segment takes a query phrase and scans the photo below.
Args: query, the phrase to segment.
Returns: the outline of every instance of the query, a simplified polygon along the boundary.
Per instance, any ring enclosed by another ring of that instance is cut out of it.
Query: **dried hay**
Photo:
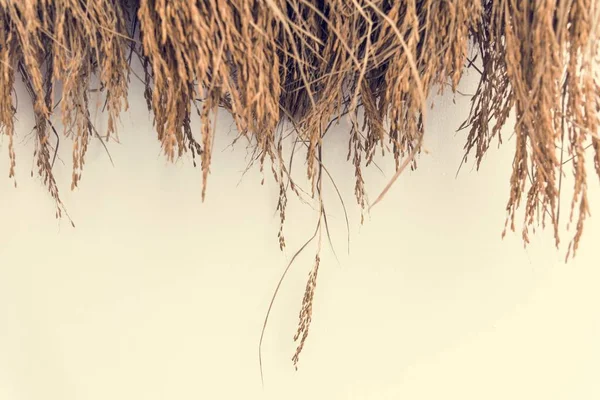
[[[207,185],[217,109],[222,108],[231,113],[240,135],[252,140],[261,169],[268,158],[280,190],[278,209],[283,227],[288,191],[298,193],[282,154],[283,136],[277,128],[284,122],[295,129],[295,143],[307,146],[306,173],[312,184],[312,194],[322,206],[314,238],[319,238],[326,222],[321,197],[323,166],[320,161],[322,141],[333,121],[344,117],[350,121],[348,158],[356,172],[355,196],[362,210],[368,207],[361,170],[372,162],[377,149],[394,155],[398,175],[405,167],[415,168],[423,137],[427,95],[436,87],[456,89],[466,66],[477,69],[482,76],[464,127],[468,131],[465,158],[473,153],[478,167],[493,139],[498,141],[511,113],[517,118],[513,128],[516,144],[505,227],[514,231],[517,209],[524,205],[523,240],[527,243],[532,225],[549,223],[559,244],[560,197],[565,161],[569,157],[575,184],[568,218],[577,225],[566,256],[575,253],[588,215],[586,156],[593,157],[596,173],[600,177],[600,79],[597,73],[600,3],[595,0],[199,0],[0,0],[0,134],[7,137],[11,178],[15,171],[15,99],[13,89],[17,75],[24,81],[34,107],[37,169],[55,202],[58,218],[66,212],[52,171],[59,135],[49,117],[59,109],[65,131],[61,133],[72,140],[72,189],[79,183],[89,141],[100,136],[90,119],[90,79],[99,79],[109,120],[105,138],[115,135],[116,122],[127,105],[128,83],[134,74],[130,67],[133,56],[139,59],[144,69],[145,97],[165,156],[172,161],[188,152],[201,159],[204,198]],[[307,286],[296,339],[301,340],[294,358],[295,364],[308,333],[319,261],[318,255]],[[194,136],[190,116],[196,111],[201,119],[201,133]],[[281,230],[279,237],[281,249],[286,244]]]

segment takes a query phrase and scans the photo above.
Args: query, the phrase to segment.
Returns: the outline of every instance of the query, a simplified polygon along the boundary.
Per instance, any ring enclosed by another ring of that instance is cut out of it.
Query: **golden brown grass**
[[[80,182],[88,143],[94,138],[104,140],[115,133],[119,113],[127,108],[128,81],[136,74],[129,68],[134,54],[144,67],[145,95],[163,151],[170,161],[188,152],[201,158],[204,198],[211,160],[217,110],[224,109],[232,115],[240,135],[252,141],[261,170],[267,160],[279,185],[280,247],[285,247],[283,227],[288,192],[300,193],[290,174],[291,163],[284,161],[282,123],[294,128],[294,145],[306,146],[306,173],[312,184],[311,194],[320,203],[317,240],[327,225],[321,194],[322,179],[328,175],[321,158],[322,143],[333,122],[345,117],[349,122],[348,158],[355,172],[355,198],[362,209],[369,207],[362,170],[371,164],[377,151],[393,155],[397,171],[390,185],[407,166],[415,169],[422,142],[428,95],[436,88],[456,90],[466,66],[480,71],[481,79],[463,128],[468,130],[465,157],[474,155],[478,167],[493,139],[499,140],[512,112],[514,116],[515,155],[507,205],[506,229],[516,230],[517,211],[524,206],[522,236],[526,244],[536,224],[551,224],[558,247],[563,177],[570,168],[575,181],[568,220],[576,225],[567,255],[576,253],[588,213],[586,157],[593,157],[596,175],[600,176],[600,79],[597,73],[600,6],[595,0],[90,0],[0,0],[0,134],[7,137],[11,179],[17,167],[14,150],[16,101],[13,89],[17,75],[22,79],[31,98],[35,116],[35,156],[38,172],[56,203],[58,217],[65,212],[52,169],[61,135],[72,139],[72,189]],[[98,133],[90,118],[89,92],[92,78],[99,80],[109,118],[107,132]],[[295,364],[308,333],[319,260],[318,254],[302,306],[298,334],[299,346],[294,358]],[[58,132],[49,118],[59,110],[65,132]],[[195,135],[190,123],[193,111],[201,117],[200,133]]]

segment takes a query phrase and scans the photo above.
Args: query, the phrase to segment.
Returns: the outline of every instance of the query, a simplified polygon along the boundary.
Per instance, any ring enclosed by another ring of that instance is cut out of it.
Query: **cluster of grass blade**
[[[108,135],[115,132],[116,122],[122,109],[127,106],[127,86],[128,66],[125,53],[128,34],[125,13],[119,2],[108,3],[102,0],[96,0],[84,2],[77,0],[36,1],[30,0],[19,1],[1,0],[0,6],[0,85],[2,92],[0,99],[0,129],[9,139],[9,153],[11,162],[10,177],[14,176],[15,169],[14,136],[15,100],[12,94],[16,75],[20,76],[31,99],[35,118],[34,130],[36,141],[35,156],[38,173],[56,202],[58,218],[65,211],[52,170],[61,133],[73,141],[72,164],[72,190],[76,187],[80,179],[88,144],[92,137],[98,134],[90,118],[89,96],[91,80],[96,77],[106,94],[105,108],[108,114]],[[64,132],[57,132],[51,118],[55,109],[59,108]],[[53,150],[51,140],[56,140]]]
[[[114,133],[120,112],[126,108],[132,57],[135,53],[143,68],[146,99],[163,152],[172,161],[189,152],[201,160],[204,199],[209,174],[217,113],[221,108],[232,115],[240,136],[250,141],[262,170],[267,159],[280,189],[278,208],[283,228],[288,191],[301,195],[291,176],[291,161],[284,160],[282,123],[293,128],[294,146],[306,146],[306,174],[313,187],[308,192],[321,205],[314,238],[319,241],[327,224],[321,193],[324,178],[330,177],[322,161],[322,145],[331,125],[343,118],[349,120],[348,159],[355,173],[355,198],[363,210],[377,203],[405,167],[415,168],[423,137],[428,95],[436,88],[456,90],[466,66],[472,65],[482,76],[463,128],[468,129],[465,158],[474,152],[478,167],[489,146],[514,114],[515,154],[505,226],[514,230],[517,211],[524,202],[523,240],[527,242],[530,227],[550,221],[559,246],[560,196],[566,160],[570,161],[575,184],[569,219],[577,224],[569,249],[575,254],[589,210],[585,161],[592,146],[596,172],[600,177],[600,80],[597,74],[600,4],[594,0],[105,0],[0,0],[0,134],[7,137],[11,178],[16,165],[14,148],[16,101],[13,89],[18,74],[31,97],[35,118],[37,169],[57,205],[57,217],[65,211],[52,170],[60,136],[50,118],[59,109],[64,133],[73,143],[72,189],[79,182],[89,140],[100,137],[90,118],[89,94],[93,80],[99,82],[109,117],[107,137]],[[397,172],[375,202],[368,201],[362,170],[371,164],[378,149],[395,157]],[[308,333],[319,260],[318,253],[300,313],[296,362]],[[194,135],[190,120],[195,111],[201,119],[200,134]],[[278,237],[282,249],[285,245],[282,227]],[[477,60],[468,59],[470,50]]]
[[[584,222],[589,213],[589,205],[586,193],[587,177],[585,164],[587,147],[594,147],[593,157],[596,172],[600,178],[600,79],[599,75],[600,4],[595,0],[572,1],[568,0],[548,1],[484,0],[481,21],[472,36],[482,63],[482,76],[466,126],[470,127],[466,146],[467,154],[474,150],[479,165],[492,139],[497,136],[501,142],[501,130],[505,126],[510,113],[514,112],[516,123],[512,128],[516,139],[516,147],[507,212],[506,227],[515,230],[515,217],[520,204],[525,202],[525,218],[522,231],[523,242],[529,243],[529,228],[538,223],[552,225],[557,247],[560,240],[559,234],[561,190],[567,156],[572,163],[574,186],[569,222],[576,221],[576,230],[566,255],[576,252],[583,230]]]

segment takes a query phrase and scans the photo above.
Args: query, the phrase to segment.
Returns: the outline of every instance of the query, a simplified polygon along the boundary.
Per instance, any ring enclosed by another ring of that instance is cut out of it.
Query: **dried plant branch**
[[[463,126],[466,136],[464,163],[472,156],[478,169],[492,141],[503,143],[503,129],[514,133],[514,153],[503,234],[516,230],[517,219],[523,218],[520,230],[525,245],[529,242],[529,230],[540,224],[552,227],[557,248],[560,242],[559,225],[565,213],[562,193],[568,168],[574,180],[567,226],[574,225],[574,233],[568,245],[567,258],[576,254],[590,208],[587,190],[590,176],[585,159],[592,159],[596,175],[600,178],[600,3],[596,0],[452,0],[446,1],[424,0],[130,0],[0,0],[0,134],[8,139],[9,178],[16,182],[15,122],[19,106],[14,89],[16,76],[20,76],[31,100],[35,122],[34,160],[37,172],[55,202],[57,218],[66,213],[52,168],[64,136],[72,142],[72,190],[80,183],[90,141],[98,138],[111,158],[103,137],[116,136],[119,114],[127,109],[131,75],[144,82],[144,95],[163,154],[172,162],[191,151],[194,165],[199,157],[205,198],[210,170],[218,109],[224,109],[231,115],[240,137],[245,137],[252,148],[252,161],[263,171],[267,162],[279,187],[277,211],[280,219],[279,248],[286,247],[283,231],[289,190],[301,198],[312,197],[319,205],[319,219],[328,231],[322,195],[323,173],[329,176],[347,215],[342,195],[322,162],[322,145],[331,138],[332,127],[342,118],[347,119],[348,160],[355,175],[354,194],[362,214],[377,205],[407,167],[416,168],[425,132],[428,95],[450,89],[456,93],[465,68],[474,69],[481,77]],[[393,154],[396,173],[369,207],[363,170],[373,164],[377,152]],[[301,340],[294,361],[301,351],[310,325],[313,296],[319,264],[318,255],[306,289],[297,339]],[[108,119],[106,132],[98,132],[90,116],[90,87],[94,85]],[[303,191],[291,169],[298,143],[306,149],[304,173],[311,187]],[[192,112],[197,112],[202,124],[197,132],[191,127]],[[50,119],[59,114],[64,132],[57,130]],[[287,138],[294,141],[291,155],[283,154]],[[134,56],[139,61],[143,74],[132,69]],[[283,127],[292,125],[293,133],[285,137]]]

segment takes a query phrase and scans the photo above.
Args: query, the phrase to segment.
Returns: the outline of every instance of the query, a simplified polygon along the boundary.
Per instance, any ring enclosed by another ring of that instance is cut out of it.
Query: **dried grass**
[[[72,140],[72,189],[79,183],[89,142],[95,137],[103,140],[91,122],[89,96],[92,77],[99,81],[109,119],[105,139],[114,134],[120,112],[126,109],[132,57],[138,58],[144,68],[145,95],[164,154],[173,161],[187,152],[201,159],[204,198],[211,162],[215,117],[220,108],[230,112],[240,134],[252,141],[261,169],[268,158],[280,187],[279,210],[283,227],[288,191],[301,195],[290,175],[291,165],[283,160],[281,123],[294,127],[294,142],[307,147],[306,172],[312,184],[312,195],[321,203],[318,231],[327,226],[320,191],[324,167],[321,161],[321,146],[332,122],[344,117],[350,122],[348,156],[356,175],[355,194],[360,208],[368,208],[362,169],[372,163],[377,150],[394,155],[397,172],[390,185],[406,166],[415,169],[423,135],[427,96],[436,88],[450,87],[455,92],[467,64],[482,74],[464,129],[468,129],[465,158],[474,154],[478,167],[493,139],[502,142],[501,132],[514,112],[515,153],[505,227],[514,231],[518,208],[525,207],[521,235],[527,244],[530,230],[538,224],[551,224],[558,247],[562,181],[568,157],[575,182],[568,219],[577,225],[567,255],[576,253],[588,213],[586,156],[594,158],[595,172],[600,177],[600,79],[597,73],[600,6],[597,0],[201,0],[0,0],[0,134],[7,137],[11,179],[15,176],[15,79],[18,74],[27,88],[35,112],[36,162],[39,174],[56,204],[58,218],[65,212],[52,169],[61,135]],[[296,363],[309,329],[317,266],[311,274],[301,312]],[[193,111],[198,113],[202,122],[198,140],[190,125]],[[49,118],[59,109],[65,131],[58,133]],[[280,247],[286,246],[282,229],[279,234]],[[467,57],[471,50],[479,68]]]

